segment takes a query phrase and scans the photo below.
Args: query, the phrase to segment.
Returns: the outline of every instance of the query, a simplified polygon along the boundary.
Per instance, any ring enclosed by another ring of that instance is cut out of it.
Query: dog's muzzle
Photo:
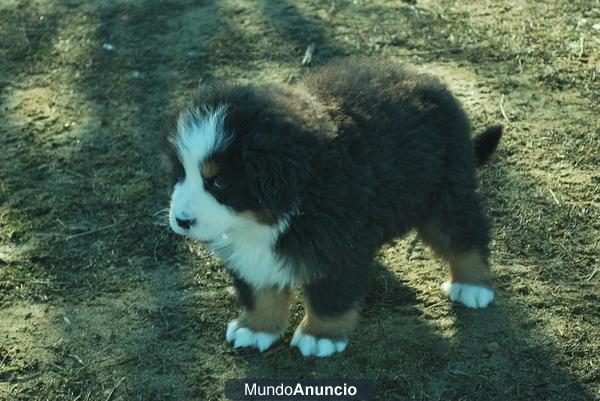
[[[185,230],[188,230],[196,221],[196,219],[183,215],[181,216],[176,216],[175,218],[177,225],[181,228]]]

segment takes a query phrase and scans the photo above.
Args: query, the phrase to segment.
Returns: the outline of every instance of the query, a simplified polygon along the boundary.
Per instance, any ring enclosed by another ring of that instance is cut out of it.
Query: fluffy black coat
[[[296,88],[273,85],[216,85],[202,87],[192,108],[209,110],[223,104],[228,106],[225,128],[235,138],[227,150],[214,156],[228,185],[225,189],[212,193],[220,202],[240,211],[252,211],[268,225],[285,216],[290,219],[289,228],[278,238],[276,252],[291,262],[293,274],[304,283],[305,291],[315,312],[323,316],[335,316],[355,306],[367,291],[368,269],[375,251],[385,242],[414,228],[442,257],[475,249],[488,259],[489,225],[482,211],[482,197],[479,191],[475,165],[484,163],[496,147],[502,130],[498,127],[489,128],[474,144],[468,119],[458,102],[442,84],[434,78],[413,72],[395,64],[354,59],[335,62],[309,76]],[[241,300],[248,308],[252,306],[252,287],[235,278]]]

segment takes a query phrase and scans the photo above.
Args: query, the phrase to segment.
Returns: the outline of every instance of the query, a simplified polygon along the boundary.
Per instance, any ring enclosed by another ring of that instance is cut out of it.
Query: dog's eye
[[[205,187],[219,191],[225,189],[226,185],[225,181],[220,177],[212,177],[210,178],[205,178],[204,181]]]
[[[219,190],[223,189],[226,187],[222,178],[215,178],[212,183],[213,187]]]

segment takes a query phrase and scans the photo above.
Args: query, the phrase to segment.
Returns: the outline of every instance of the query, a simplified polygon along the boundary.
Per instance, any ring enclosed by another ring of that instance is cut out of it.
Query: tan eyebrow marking
[[[204,178],[209,179],[215,177],[219,172],[219,167],[213,160],[209,160],[203,164],[201,173]]]

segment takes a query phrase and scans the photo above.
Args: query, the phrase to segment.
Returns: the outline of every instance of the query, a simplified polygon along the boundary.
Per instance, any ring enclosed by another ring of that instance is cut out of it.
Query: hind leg
[[[494,292],[491,288],[491,275],[488,263],[479,251],[474,250],[472,251],[452,256],[450,260],[450,280],[446,282],[442,285],[442,290],[449,296],[452,301],[460,302],[470,308],[486,308],[493,300],[495,296]]]
[[[446,210],[437,210],[429,221],[418,228],[419,235],[438,255],[448,261],[450,268],[450,279],[442,285],[442,290],[454,301],[459,302],[470,308],[486,308],[494,298],[494,292],[491,288],[491,274],[488,259],[489,230],[487,220],[482,213],[478,195],[475,195],[471,201],[458,203],[464,207],[459,210],[454,209]]]

